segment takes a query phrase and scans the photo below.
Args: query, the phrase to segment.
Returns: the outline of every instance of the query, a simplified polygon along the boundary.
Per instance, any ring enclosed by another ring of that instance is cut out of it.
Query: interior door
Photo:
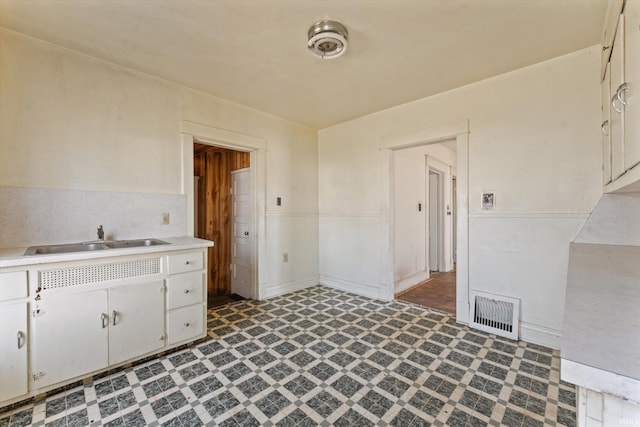
[[[231,292],[239,295],[245,298],[254,298],[251,283],[251,247],[250,243],[252,238],[250,223],[251,219],[250,190],[249,168],[236,170],[232,172],[233,204],[233,212],[232,221],[233,225]]]
[[[110,364],[119,363],[140,355],[162,348],[164,344],[164,283],[161,279],[142,284],[138,284],[114,288],[109,290],[109,360]]]

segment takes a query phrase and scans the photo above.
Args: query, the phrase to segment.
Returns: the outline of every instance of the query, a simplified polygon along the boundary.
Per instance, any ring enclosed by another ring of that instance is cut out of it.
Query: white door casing
[[[461,323],[468,324],[469,314],[468,227],[469,204],[468,191],[469,120],[444,124],[410,133],[385,137],[380,143],[380,204],[382,216],[380,227],[380,275],[381,287],[380,292],[381,298],[391,301],[394,297],[394,242],[393,211],[394,207],[393,186],[393,151],[395,150],[433,143],[455,138],[457,155],[456,168],[456,206],[457,210],[456,233],[457,242],[456,247],[456,320]]]
[[[251,225],[250,186],[249,168],[237,170],[232,172],[232,196],[233,200],[232,225],[232,250],[231,283],[231,292],[239,295],[245,298],[254,298],[254,293],[251,284]]]
[[[195,204],[193,170],[194,141],[196,138],[199,143],[218,146],[234,150],[250,152],[250,173],[251,227],[252,233],[250,240],[251,272],[250,284],[256,299],[260,299],[263,294],[263,290],[266,285],[267,269],[266,258],[266,152],[267,144],[265,139],[187,121],[182,121],[182,192],[187,198],[187,235],[194,235],[194,216]]]

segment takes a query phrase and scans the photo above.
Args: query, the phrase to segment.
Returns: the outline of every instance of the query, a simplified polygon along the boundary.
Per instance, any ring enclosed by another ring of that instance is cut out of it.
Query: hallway
[[[448,272],[434,272],[428,280],[407,290],[396,297],[397,300],[408,302],[456,315],[456,270]]]

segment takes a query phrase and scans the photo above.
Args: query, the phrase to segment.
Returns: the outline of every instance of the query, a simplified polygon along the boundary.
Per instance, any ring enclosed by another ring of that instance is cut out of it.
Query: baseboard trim
[[[396,282],[394,288],[394,292],[396,297],[416,286],[426,281],[430,277],[426,271],[418,271]]]
[[[379,285],[375,285],[358,283],[324,275],[320,275],[319,284],[332,288],[348,292],[363,296],[381,300],[385,299],[382,294],[381,289]]]
[[[261,289],[259,299],[262,300],[271,298],[293,292],[311,287],[317,285],[319,282],[319,275],[314,275],[307,278],[292,281],[268,286],[263,289]]]
[[[523,341],[548,347],[555,349],[560,349],[562,333],[561,330],[550,328],[521,321],[520,326],[520,339]]]

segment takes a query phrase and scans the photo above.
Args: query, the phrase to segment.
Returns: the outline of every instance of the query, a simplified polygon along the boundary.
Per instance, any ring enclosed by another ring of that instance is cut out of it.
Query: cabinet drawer
[[[167,300],[168,309],[178,308],[203,302],[203,296],[204,274],[199,270],[194,272],[185,273],[170,276],[167,281],[168,285]]]
[[[18,271],[12,272],[0,273],[0,301],[8,300],[27,297],[28,295],[27,271]]]
[[[167,316],[168,342],[171,345],[187,340],[192,339],[204,334],[204,306],[201,304],[186,307],[169,312]]]
[[[197,252],[193,252],[181,254],[169,255],[168,258],[168,273],[171,274],[181,273],[190,271],[201,270],[204,266],[204,260],[202,250]]]

